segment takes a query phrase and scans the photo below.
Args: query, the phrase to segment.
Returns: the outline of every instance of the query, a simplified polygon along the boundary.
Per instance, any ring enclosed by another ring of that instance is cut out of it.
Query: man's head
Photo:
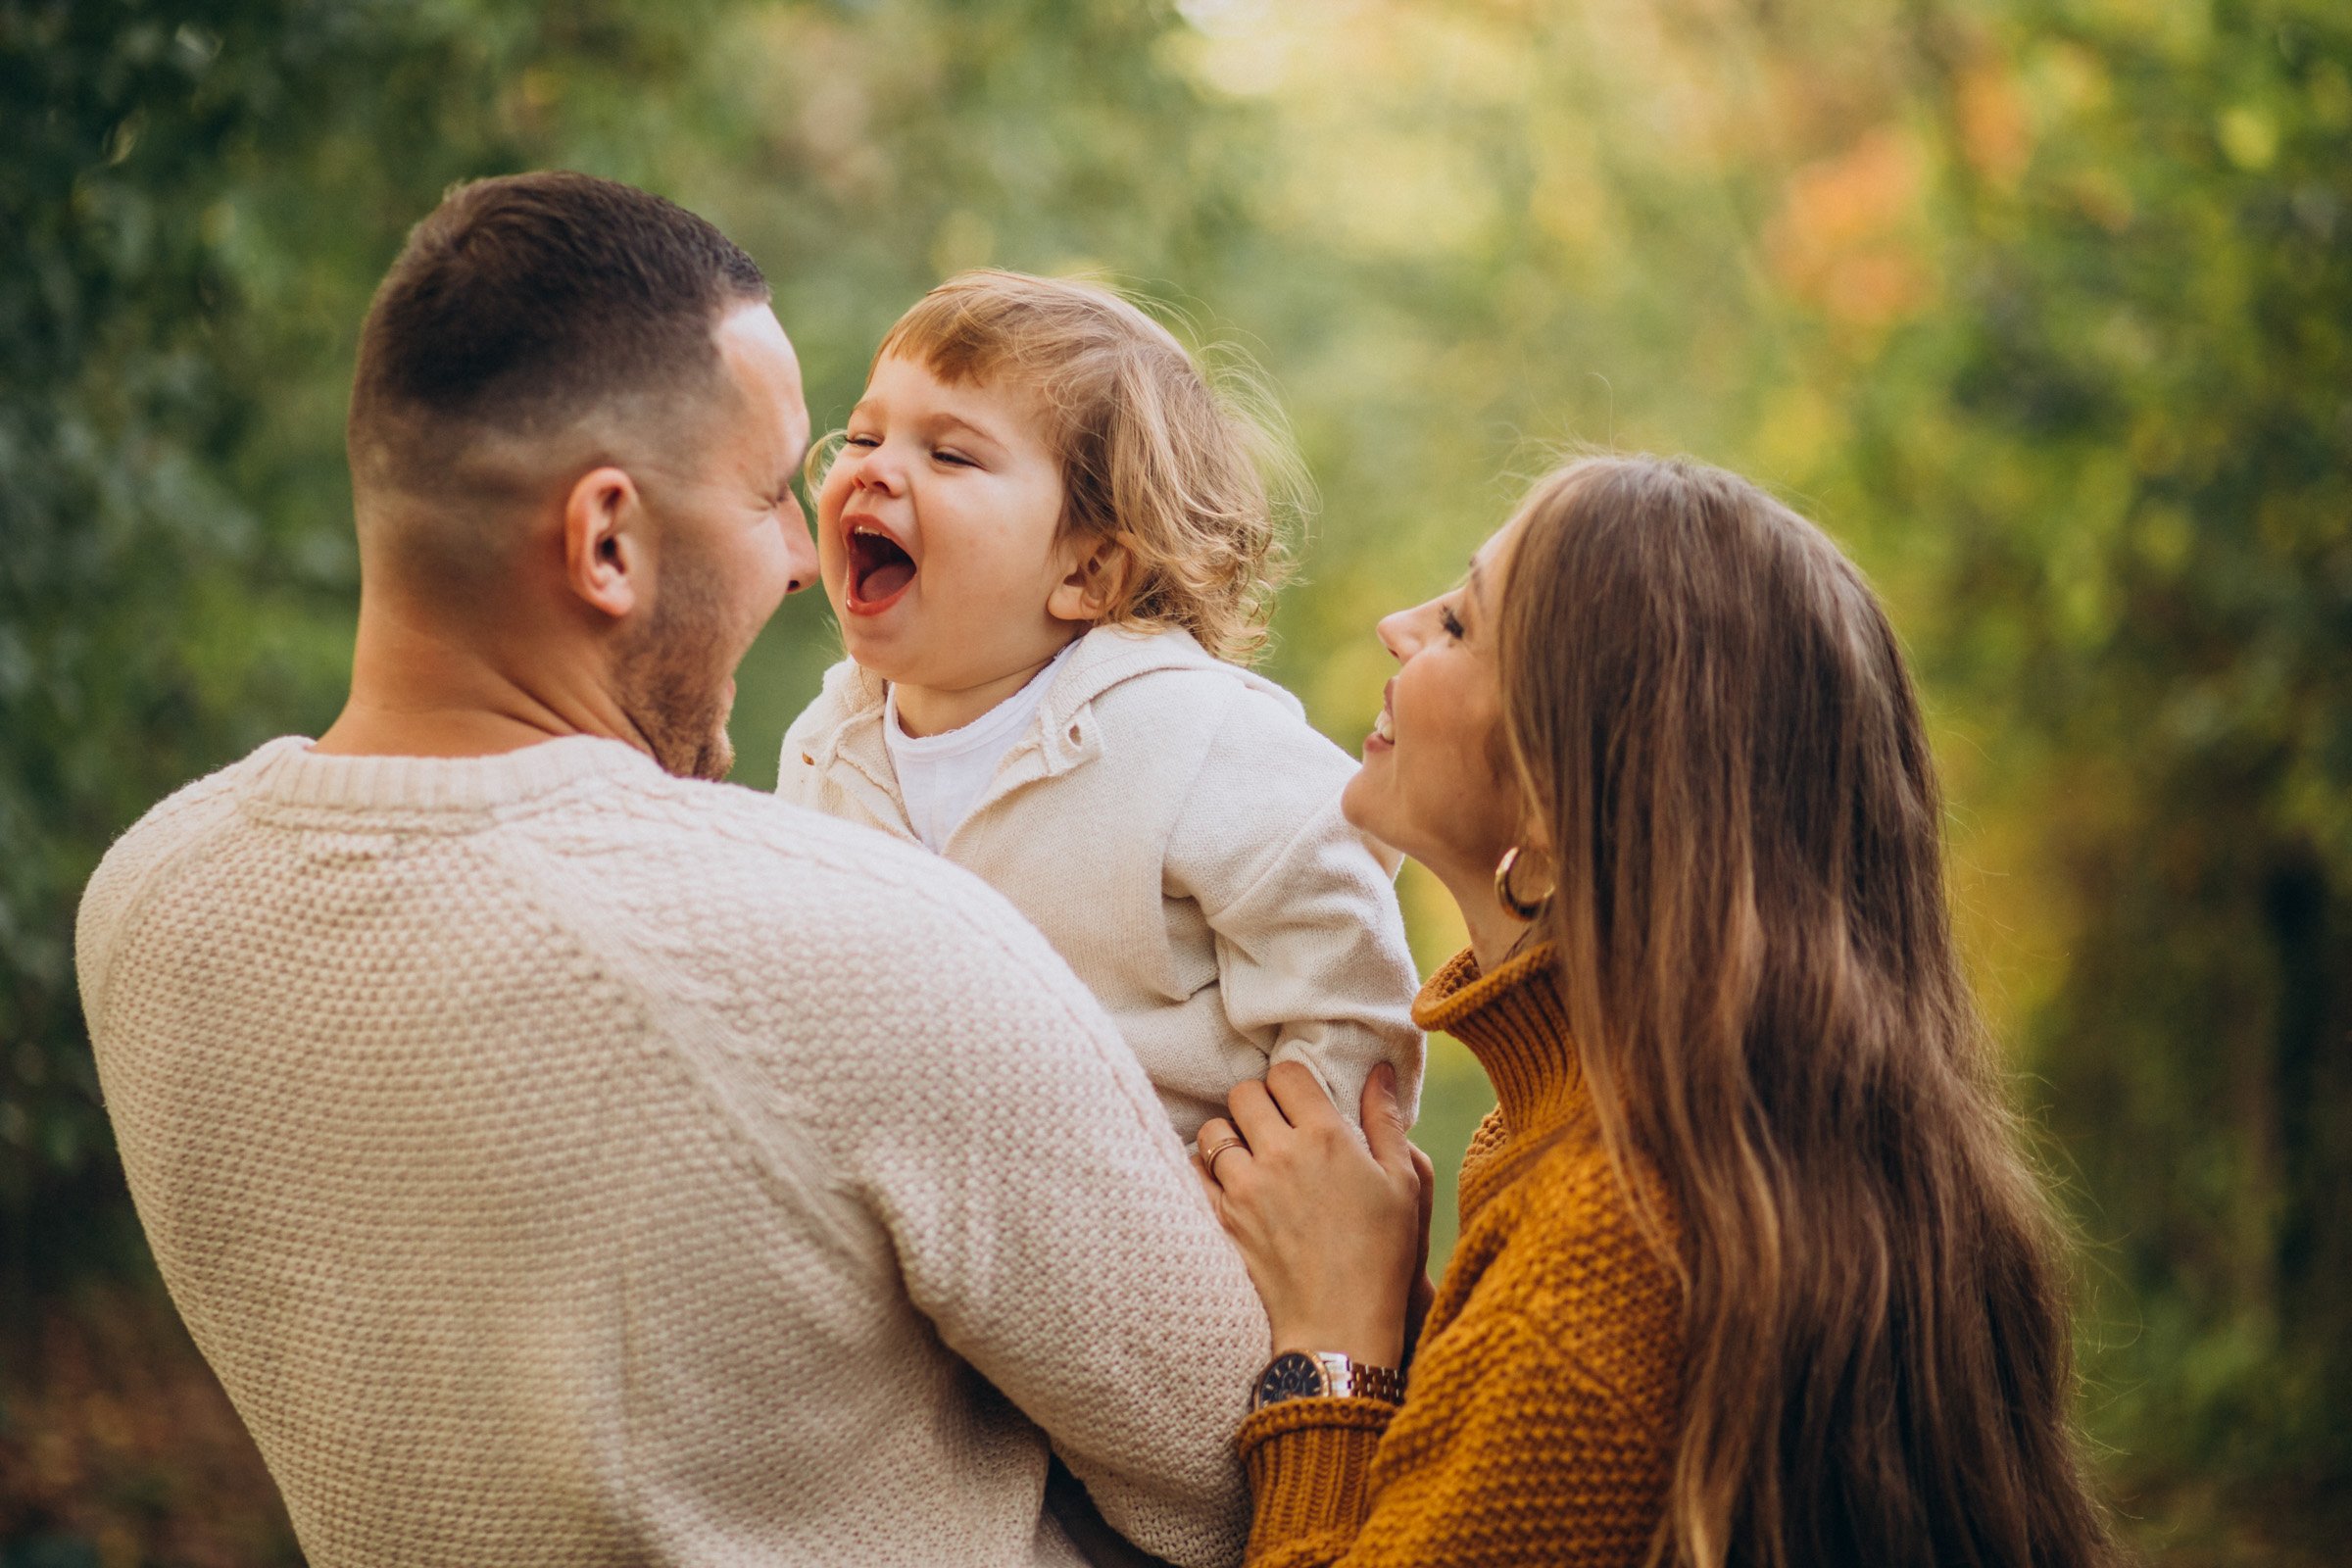
[[[629,186],[575,173],[533,173],[463,184],[416,228],[378,290],[364,327],[348,429],[366,598],[496,664],[526,689],[544,676],[574,689],[545,701],[561,709],[580,687],[673,772],[717,777],[732,760],[724,730],[733,668],[783,596],[814,578],[813,552],[792,483],[808,435],[798,366],[753,260],[702,219]]]

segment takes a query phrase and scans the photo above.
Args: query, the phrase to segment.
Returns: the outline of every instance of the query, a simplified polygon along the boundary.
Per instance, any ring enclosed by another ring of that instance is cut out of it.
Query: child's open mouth
[[[850,526],[847,537],[848,559],[846,609],[860,614],[878,613],[894,603],[914,580],[918,567],[909,554],[897,540],[875,527],[860,523]]]

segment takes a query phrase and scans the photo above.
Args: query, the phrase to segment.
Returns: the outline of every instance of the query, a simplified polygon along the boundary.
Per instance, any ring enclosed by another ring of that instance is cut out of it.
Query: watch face
[[[1293,1351],[1280,1354],[1271,1361],[1261,1376],[1256,1393],[1255,1404],[1261,1406],[1289,1398],[1321,1396],[1328,1390],[1324,1368],[1312,1357],[1304,1353]]]

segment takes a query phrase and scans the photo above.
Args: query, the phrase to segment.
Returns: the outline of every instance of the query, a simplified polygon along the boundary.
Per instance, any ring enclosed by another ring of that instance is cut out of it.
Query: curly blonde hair
[[[930,291],[892,327],[873,357],[909,359],[952,384],[1011,379],[1039,393],[1049,414],[1048,441],[1060,466],[1065,497],[1061,526],[1112,540],[1130,563],[1103,623],[1184,628],[1216,658],[1248,662],[1263,648],[1275,594],[1289,572],[1289,531],[1304,517],[1310,493],[1301,464],[1264,388],[1249,368],[1230,355],[1214,375],[1165,327],[1113,289],[1089,282],[982,269],[959,273]]]

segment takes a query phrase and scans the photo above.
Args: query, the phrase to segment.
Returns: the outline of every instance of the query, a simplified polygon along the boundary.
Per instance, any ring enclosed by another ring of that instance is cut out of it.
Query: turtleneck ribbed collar
[[[1504,1121],[1515,1139],[1539,1133],[1561,1123],[1583,1106],[1587,1097],[1573,1050],[1565,1006],[1558,989],[1552,949],[1544,944],[1511,957],[1491,974],[1483,974],[1472,953],[1466,949],[1426,982],[1414,1004],[1413,1019],[1422,1030],[1447,1033],[1469,1049],[1493,1081]]]

